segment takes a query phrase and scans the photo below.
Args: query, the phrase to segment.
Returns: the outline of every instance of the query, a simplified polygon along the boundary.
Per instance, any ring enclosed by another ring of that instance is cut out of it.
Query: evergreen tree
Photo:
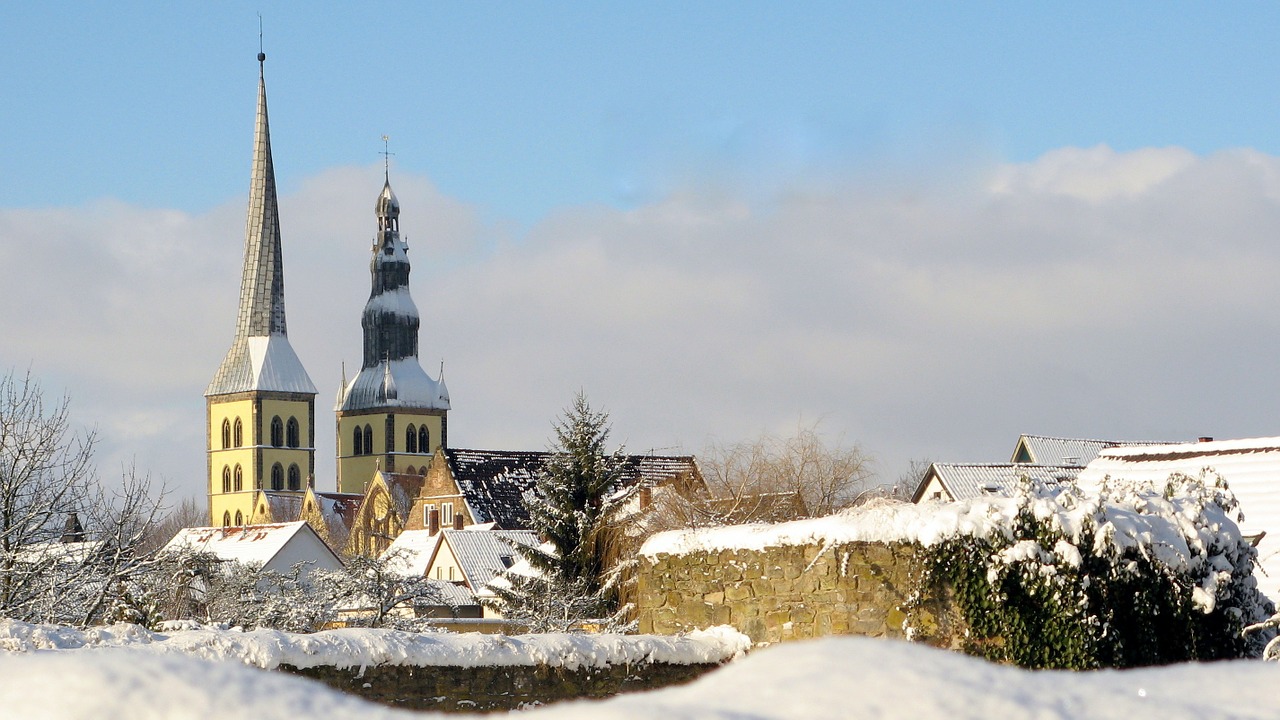
[[[526,623],[533,630],[567,629],[580,619],[608,620],[618,609],[616,589],[611,581],[613,539],[619,531],[620,512],[639,490],[639,485],[624,486],[625,461],[620,448],[609,454],[605,449],[609,433],[608,414],[592,409],[581,392],[554,426],[555,442],[532,495],[525,500],[532,527],[544,542],[540,547],[513,546],[533,571],[528,575],[510,572],[494,590],[500,600],[496,604],[506,617]]]

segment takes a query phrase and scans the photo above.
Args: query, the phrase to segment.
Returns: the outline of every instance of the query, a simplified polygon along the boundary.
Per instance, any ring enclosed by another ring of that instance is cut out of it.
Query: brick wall
[[[851,634],[881,637],[907,637],[943,647],[958,647],[964,629],[947,587],[923,585],[920,549],[913,544],[856,542],[836,545],[796,545],[756,550],[695,551],[687,554],[641,557],[636,592],[639,633],[670,634],[717,625],[731,625],[758,644],[829,635]],[[909,602],[918,596],[919,604]]]

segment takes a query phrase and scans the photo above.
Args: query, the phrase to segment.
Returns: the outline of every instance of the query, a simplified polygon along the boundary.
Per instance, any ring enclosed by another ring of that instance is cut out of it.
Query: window
[[[233,488],[235,492],[239,492],[243,490],[243,474],[241,466],[237,464],[234,470],[234,484]]]
[[[231,525],[231,516],[229,511],[225,511],[223,518],[223,526],[227,527]]]
[[[431,513],[436,510],[436,506],[433,504],[426,504],[424,507],[424,511],[423,522],[425,527],[430,528]]]
[[[453,520],[453,507],[452,503],[441,503],[440,508],[441,515],[440,520],[442,526],[447,526],[452,524]]]
[[[406,470],[405,473],[411,475],[416,474],[416,470],[414,466],[410,465]]]
[[[223,450],[231,447],[231,427],[229,419],[224,419],[222,424],[221,437],[221,446]]]
[[[361,427],[355,427],[353,433],[353,454],[358,456],[364,454],[363,445],[363,433]]]
[[[230,493],[232,488],[231,471],[230,466],[224,466],[222,474],[222,493]]]
[[[237,417],[234,424],[234,447],[243,447],[243,428],[241,420]]]
[[[300,434],[299,423],[295,417],[290,417],[286,425],[287,445],[291,448],[296,448],[300,447]]]
[[[367,424],[364,427],[363,434],[365,450],[365,454],[373,454],[373,438],[371,426]]]
[[[454,579],[454,570],[455,570],[453,566],[448,567],[448,579],[451,581],[455,580]]]
[[[284,471],[282,466],[279,462],[273,465],[271,472],[271,489],[277,491],[282,490],[284,486]]]
[[[443,567],[437,567],[437,579],[443,579],[443,575],[444,569]]]
[[[410,424],[406,430],[406,444],[405,451],[408,453],[417,453],[417,432],[414,425]]]
[[[235,526],[239,526],[243,525],[243,517],[242,512],[238,510],[235,515]]]
[[[430,453],[429,432],[425,425],[419,428],[419,435],[418,442],[419,452],[425,454]]]
[[[291,464],[288,470],[288,489],[291,491],[297,491],[301,489],[300,472],[299,466],[295,464]]]
[[[271,437],[271,445],[274,447],[282,447],[284,444],[284,428],[282,420],[279,416],[274,416],[271,421],[270,429]]]

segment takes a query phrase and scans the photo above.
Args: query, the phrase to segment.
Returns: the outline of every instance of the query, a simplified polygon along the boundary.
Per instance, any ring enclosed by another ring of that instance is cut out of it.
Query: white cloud
[[[434,375],[442,358],[453,400],[449,437],[454,446],[542,448],[552,420],[579,388],[612,413],[616,438],[635,452],[656,448],[696,451],[712,436],[730,441],[819,419],[827,433],[863,443],[891,481],[908,458],[1003,460],[1020,431],[1155,440],[1276,434],[1271,358],[1280,353],[1280,289],[1280,160],[1245,149],[1200,158],[1176,147],[1123,153],[1069,148],[951,185],[793,189],[765,203],[722,188],[690,190],[635,209],[567,208],[520,235],[440,191],[426,178],[392,174],[414,265],[411,288],[422,314],[422,363]],[[241,258],[243,199],[198,216],[103,202],[86,207],[0,211],[1,364],[32,369],[56,392],[67,387],[77,416],[100,427],[108,463],[132,457],[196,495],[203,486],[204,388],[231,340]],[[332,437],[327,422],[344,360],[351,375],[360,356],[359,313],[368,294],[368,249],[382,168],[338,168],[311,179],[281,201],[290,337],[318,387],[318,484],[332,485]]]

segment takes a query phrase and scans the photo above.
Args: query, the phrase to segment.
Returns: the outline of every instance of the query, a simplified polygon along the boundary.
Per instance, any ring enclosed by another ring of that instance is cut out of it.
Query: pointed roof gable
[[[259,54],[260,71],[250,192],[247,211],[241,291],[235,337],[232,345],[206,391],[206,396],[252,391],[268,391],[315,394],[315,388],[288,341],[285,314],[282,251],[277,195],[270,143],[263,63],[266,56]]]
[[[179,551],[185,549],[212,554],[221,560],[258,564],[268,569],[275,569],[272,564],[283,564],[285,569],[295,560],[290,556],[299,552],[312,556],[304,559],[313,560],[320,568],[332,568],[341,566],[341,560],[305,522],[298,522],[228,527],[203,527],[182,529],[160,552]],[[296,546],[294,554],[285,551],[291,546]]]
[[[1080,466],[1063,466],[1031,465],[1015,463],[933,463],[915,492],[911,502],[920,503],[932,477],[936,478],[955,501],[986,497],[1010,497],[1023,477],[1039,480],[1050,485],[1072,482],[1084,468]]]

